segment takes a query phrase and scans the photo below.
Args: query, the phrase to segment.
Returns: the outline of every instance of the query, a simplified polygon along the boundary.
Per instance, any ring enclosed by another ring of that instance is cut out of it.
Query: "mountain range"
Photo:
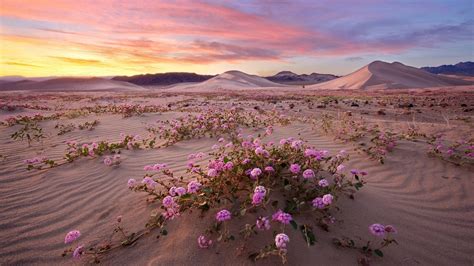
[[[470,76],[474,76],[474,62],[466,61],[468,62],[462,62],[452,65],[443,65],[435,67],[422,67],[421,69],[434,74],[456,75]]]

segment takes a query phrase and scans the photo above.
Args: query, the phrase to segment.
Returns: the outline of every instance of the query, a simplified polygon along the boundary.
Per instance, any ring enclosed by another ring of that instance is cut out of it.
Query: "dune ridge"
[[[381,61],[375,61],[350,74],[330,81],[309,86],[310,89],[319,89],[334,90],[338,89],[355,90],[386,89],[409,88],[419,88],[438,87],[449,86],[472,85],[472,82],[433,74],[427,72],[414,67],[407,66],[399,62],[388,63]]]

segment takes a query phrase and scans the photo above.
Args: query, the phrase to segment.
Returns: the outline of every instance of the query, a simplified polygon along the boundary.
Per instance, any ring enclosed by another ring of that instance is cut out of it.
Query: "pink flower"
[[[72,255],[74,259],[79,259],[83,252],[83,249],[84,247],[85,246],[81,245],[77,247],[74,251]]]
[[[270,222],[268,218],[269,217],[259,217],[256,222],[256,227],[260,230],[269,230],[271,226],[270,227]]]
[[[136,185],[136,180],[134,179],[129,179],[127,183],[128,188],[130,188],[130,189],[135,187]]]
[[[303,178],[307,179],[311,179],[315,177],[315,174],[313,170],[311,169],[306,169],[303,173]]]
[[[252,197],[252,204],[254,205],[258,205],[262,203],[266,195],[266,191],[265,187],[261,186],[257,186],[254,191],[254,193]]]
[[[209,248],[212,244],[212,240],[210,239],[206,239],[206,237],[202,235],[200,236],[199,236],[197,240],[198,244],[199,247],[203,249],[205,249]]]
[[[288,236],[286,234],[282,233],[278,234],[277,234],[275,238],[275,244],[278,249],[286,249],[287,245],[289,242],[290,241]]]
[[[230,161],[226,163],[223,167],[224,170],[232,170],[232,169],[234,166],[233,162]]]
[[[186,189],[183,187],[177,187],[175,191],[178,196],[182,196],[182,195],[186,194]]]
[[[227,210],[224,209],[224,210],[219,211],[216,215],[216,220],[220,222],[226,221],[231,219],[231,213]]]
[[[338,166],[337,167],[337,172],[339,172],[339,173],[343,171],[345,168],[345,166],[341,164]]]
[[[193,193],[197,193],[197,191],[201,188],[202,184],[196,181],[192,181],[188,183],[187,188],[188,193],[193,194]]]
[[[291,143],[291,147],[297,149],[298,149],[303,145],[303,141],[299,140],[295,140]]]
[[[377,223],[369,226],[369,231],[374,235],[379,237],[383,237],[385,234],[385,227],[381,224],[377,224]]]
[[[288,224],[293,220],[291,215],[288,213],[283,212],[282,210],[278,210],[277,212],[272,215],[272,220],[277,221],[283,224]]]
[[[218,175],[218,171],[215,169],[209,169],[207,175],[211,177],[214,177]]]
[[[142,184],[146,184],[147,188],[150,189],[154,189],[157,184],[152,178],[147,176],[148,177],[146,177],[142,180]]]
[[[314,207],[318,209],[324,209],[326,205],[324,203],[321,197],[315,197],[317,198],[313,199],[312,203],[313,207]]]
[[[271,173],[275,172],[274,168],[271,166],[267,166],[264,168],[265,172]]]
[[[164,199],[163,197],[162,203],[165,208],[170,208],[175,206],[176,204],[173,197],[168,195]]]
[[[260,168],[256,168],[252,169],[250,173],[251,177],[255,179],[262,174],[262,172]]]
[[[262,203],[265,197],[265,195],[263,194],[258,193],[254,193],[252,197],[252,204],[254,205],[258,205]]]
[[[75,230],[68,232],[66,236],[65,235],[65,239],[64,243],[67,244],[68,244],[74,241],[79,238],[81,234],[80,235],[80,231],[76,230]]]
[[[321,179],[318,183],[318,185],[322,187],[326,187],[330,185],[329,184],[327,180],[325,179]]]
[[[329,205],[331,204],[333,200],[333,196],[331,194],[327,194],[323,196],[322,199],[322,200],[325,205]]]
[[[296,174],[298,174],[301,170],[301,168],[299,164],[291,164],[290,167],[290,169],[289,169],[291,173]]]
[[[106,166],[111,166],[113,162],[112,163],[112,159],[108,156],[104,158],[104,161],[103,161]]]
[[[176,186],[175,188],[174,186],[170,188],[168,192],[170,194],[168,195],[175,196],[176,196]]]
[[[176,204],[176,205],[170,208],[167,208],[163,215],[167,220],[172,220],[180,215],[179,210],[179,208],[180,206]]]

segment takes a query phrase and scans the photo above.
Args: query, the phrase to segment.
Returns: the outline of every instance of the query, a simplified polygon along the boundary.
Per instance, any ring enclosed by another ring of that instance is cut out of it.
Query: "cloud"
[[[32,64],[17,62],[8,61],[6,62],[1,63],[3,64],[16,66],[27,67],[32,67],[37,68],[42,67],[37,65]]]
[[[473,20],[457,17],[448,24],[440,18],[420,18],[427,12],[416,4],[399,5],[398,1],[387,1],[363,0],[347,9],[347,1],[306,1],[302,0],[284,1],[251,0],[242,2],[209,0],[205,1],[185,0],[168,1],[152,0],[132,1],[120,0],[77,0],[73,1],[53,0],[43,0],[33,1],[27,5],[15,0],[3,0],[0,16],[9,18],[10,24],[1,25],[0,41],[8,41],[10,60],[17,62],[25,61],[24,54],[30,53],[40,65],[49,65],[45,61],[53,59],[71,65],[95,66],[100,67],[106,65],[111,68],[139,67],[143,68],[150,67],[157,68],[166,65],[190,65],[251,62],[255,61],[294,62],[292,58],[338,57],[342,61],[359,61],[367,54],[401,54],[417,47],[439,47],[446,43],[473,40]],[[432,4],[427,7],[431,11],[430,16],[457,14],[460,7],[453,5]]]
[[[50,56],[50,58],[56,59],[65,62],[73,64],[84,65],[102,65],[103,63],[103,62],[99,60],[87,59],[74,58],[57,56]]]

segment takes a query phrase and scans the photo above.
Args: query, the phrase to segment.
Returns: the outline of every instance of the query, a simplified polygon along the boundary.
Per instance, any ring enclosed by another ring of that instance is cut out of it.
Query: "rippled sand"
[[[64,235],[70,230],[78,228],[82,233],[79,243],[93,243],[110,236],[116,216],[122,215],[125,227],[131,231],[142,229],[154,207],[145,202],[146,195],[129,191],[126,185],[128,178],[140,178],[143,174],[143,165],[155,163],[167,163],[172,170],[179,171],[185,169],[187,155],[198,151],[209,152],[216,139],[205,138],[180,142],[165,148],[122,152],[122,163],[116,167],[105,166],[101,159],[82,159],[53,169],[27,171],[22,160],[43,154],[60,159],[64,153],[66,140],[88,141],[97,140],[118,140],[121,133],[146,135],[145,124],[182,115],[179,111],[160,114],[149,114],[128,118],[110,114],[60,121],[77,123],[96,119],[101,122],[94,131],[77,130],[57,137],[54,128],[58,120],[48,121],[39,123],[52,136],[30,147],[25,143],[15,142],[9,137],[18,127],[0,127],[0,154],[7,156],[0,163],[0,265],[19,264],[72,264],[71,258],[62,258]],[[332,137],[322,135],[307,124],[297,122],[288,126],[277,126],[273,135],[265,140],[278,140],[284,137],[299,137],[318,148],[336,152],[342,149],[347,149],[352,157],[346,169],[356,168],[368,171],[367,184],[356,196],[355,200],[344,199],[337,203],[342,208],[335,216],[343,221],[331,227],[331,234],[316,228],[315,234],[318,240],[315,246],[308,247],[299,239],[291,242],[288,259],[291,265],[355,265],[358,254],[356,250],[340,250],[331,243],[331,236],[343,236],[368,238],[367,225],[376,222],[395,225],[399,232],[396,238],[400,245],[387,248],[383,259],[374,259],[373,263],[377,265],[472,265],[474,250],[474,182],[471,168],[457,166],[426,155],[426,145],[402,140],[383,165],[369,159],[366,155],[357,153],[352,144],[336,142]],[[112,251],[103,258],[102,262],[109,265],[141,265],[145,264],[162,265],[238,265],[253,264],[244,256],[236,256],[237,243],[224,244],[209,250],[200,250],[195,241],[207,222],[190,214],[172,221],[168,229],[169,235],[156,239],[157,233],[153,233],[138,241],[135,246]],[[273,265],[279,263],[278,257],[259,261],[258,264]],[[265,242],[260,236],[250,243],[250,247],[259,247]],[[299,231],[289,231],[290,238],[301,238]]]

